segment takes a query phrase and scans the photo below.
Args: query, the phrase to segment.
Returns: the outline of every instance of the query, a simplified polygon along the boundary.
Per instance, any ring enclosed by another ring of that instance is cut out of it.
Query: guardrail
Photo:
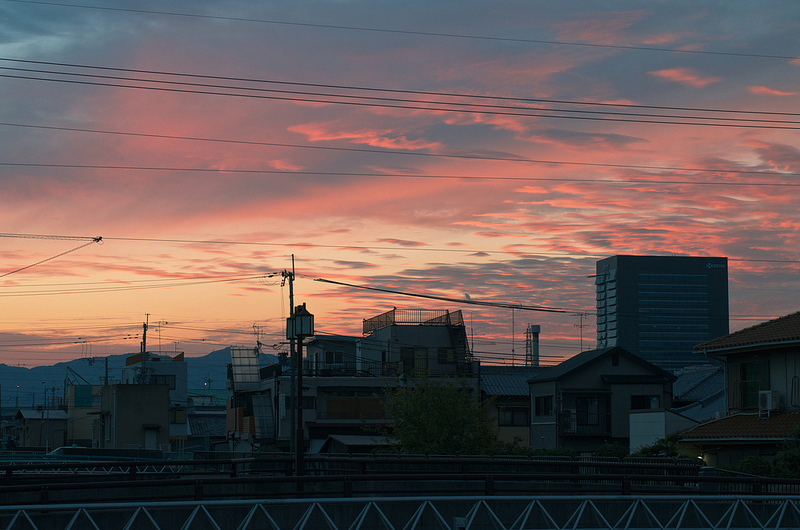
[[[612,494],[627,496],[648,494],[735,495],[800,495],[800,480],[745,476],[725,476],[702,472],[700,467],[678,464],[648,464],[570,459],[566,460],[471,457],[377,456],[372,457],[324,456],[307,457],[303,476],[295,476],[291,455],[271,455],[253,458],[185,460],[181,461],[65,462],[0,466],[0,504],[93,503],[113,500],[150,501],[160,500],[185,501],[238,498],[342,498],[382,496],[501,495]]]

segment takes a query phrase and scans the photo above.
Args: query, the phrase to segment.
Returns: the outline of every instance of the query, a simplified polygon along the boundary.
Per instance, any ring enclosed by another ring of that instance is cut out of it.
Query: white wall
[[[634,452],[642,447],[651,445],[656,441],[665,437],[677,431],[686,429],[697,424],[698,422],[669,411],[660,410],[662,411],[652,411],[632,412],[629,417],[630,439],[630,451]]]

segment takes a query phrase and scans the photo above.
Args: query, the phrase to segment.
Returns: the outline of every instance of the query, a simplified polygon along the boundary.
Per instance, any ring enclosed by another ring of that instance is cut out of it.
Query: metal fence
[[[171,529],[176,528],[252,529],[403,530],[427,529],[474,530],[570,529],[581,528],[599,529],[735,529],[800,528],[800,498],[715,496],[696,499],[689,496],[570,496],[488,497],[483,496],[397,497],[374,497],[366,499],[272,499],[182,502],[131,502],[34,506],[21,505],[0,507],[0,528],[21,528],[54,530],[78,528],[110,529],[129,528]]]

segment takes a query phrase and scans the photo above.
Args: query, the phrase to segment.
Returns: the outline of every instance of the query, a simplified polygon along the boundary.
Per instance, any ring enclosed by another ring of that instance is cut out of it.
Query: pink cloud
[[[412,140],[389,129],[378,130],[362,129],[333,131],[334,123],[307,123],[289,127],[289,131],[305,135],[311,141],[317,142],[322,141],[345,140],[351,143],[368,145],[382,148],[411,150],[434,149],[442,146],[437,142],[430,142],[420,138]]]
[[[668,81],[672,81],[677,83],[696,88],[702,88],[708,85],[722,81],[722,77],[706,75],[698,72],[691,68],[684,68],[681,67],[648,72],[652,75]]]
[[[797,92],[783,91],[778,90],[769,88],[764,86],[750,86],[747,90],[751,93],[759,95],[785,96],[790,96],[797,95]]]
[[[620,37],[626,29],[646,16],[646,12],[642,10],[624,12],[618,11],[601,13],[597,12],[586,13],[581,20],[569,21],[560,26],[560,38],[564,38],[602,44],[618,44]]]

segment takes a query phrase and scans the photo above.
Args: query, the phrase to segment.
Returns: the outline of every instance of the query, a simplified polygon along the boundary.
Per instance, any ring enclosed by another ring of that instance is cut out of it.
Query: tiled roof
[[[499,366],[489,366],[481,365],[480,385],[481,390],[488,395],[499,396],[525,396],[529,395],[529,387],[527,381],[536,374],[548,369],[548,367],[537,367],[521,366],[517,367]]]
[[[672,412],[699,422],[709,420],[714,417],[718,413],[722,414],[726,409],[727,401],[724,392],[721,391],[716,394],[701,401],[695,401],[683,407],[672,409]]]
[[[700,401],[710,397],[724,390],[724,376],[722,367],[712,367],[712,368],[688,371],[681,373],[673,384],[673,400],[682,402],[691,401]]]
[[[694,351],[705,351],[711,354],[724,353],[715,351],[754,345],[793,341],[800,342],[800,311],[792,314],[758,324],[754,326],[740,330],[730,334],[698,345],[694,347]]]
[[[748,440],[781,439],[789,437],[800,425],[800,411],[795,411],[775,414],[761,417],[757,414],[739,414],[708,421],[683,432],[682,436],[684,441],[712,441],[717,440],[722,441],[735,439],[740,440]]]
[[[219,412],[215,411],[204,411],[202,412],[192,413],[187,415],[191,435],[196,436],[226,436],[226,415],[224,411]]]

